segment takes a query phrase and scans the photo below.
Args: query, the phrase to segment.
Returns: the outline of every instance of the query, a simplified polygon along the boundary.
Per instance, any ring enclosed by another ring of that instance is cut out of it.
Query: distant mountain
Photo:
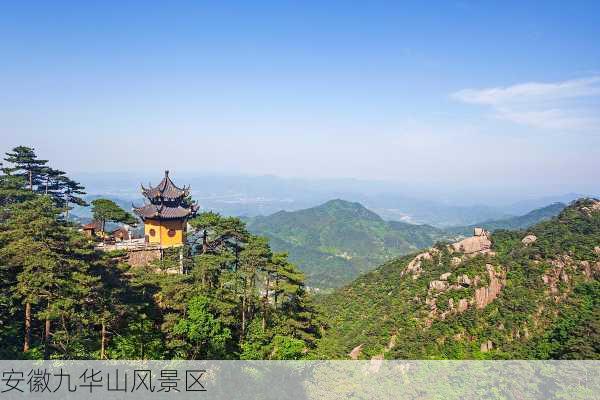
[[[78,206],[74,206],[71,212],[74,218],[76,217],[82,219],[91,220],[92,214],[91,201],[101,198],[112,200],[114,202],[123,209],[131,213],[132,207],[132,200],[127,200],[117,196],[111,195],[87,195],[83,198],[91,205],[86,207]],[[140,195],[140,200],[133,201],[137,204],[142,204],[143,200]]]
[[[549,197],[529,198],[514,204],[503,204],[522,198],[522,194],[514,189],[504,195],[505,200],[498,200],[496,191],[482,190],[475,195],[453,188],[434,185],[427,187],[387,181],[368,181],[352,179],[303,179],[263,176],[207,175],[195,172],[171,171],[176,183],[180,185],[191,185],[192,195],[204,210],[212,210],[225,215],[246,216],[270,215],[280,210],[295,211],[319,205],[332,198],[341,198],[359,202],[386,220],[394,220],[416,224],[426,224],[441,228],[470,225],[483,221],[500,219],[523,214],[531,210],[556,202],[568,203],[575,198],[584,197],[576,194],[568,194]],[[126,200],[129,205],[131,201],[141,201],[140,184],[157,183],[163,174],[161,170],[133,173],[121,172],[113,173],[80,174],[74,177],[82,183],[90,194]]]
[[[386,220],[395,220],[417,224],[427,224],[441,228],[452,226],[467,225],[475,223],[482,220],[499,219],[511,216],[511,214],[499,208],[486,205],[472,205],[464,206],[448,204],[428,198],[416,198],[390,193],[383,193],[362,198],[358,197],[367,207],[375,211]]]
[[[502,208],[506,213],[514,215],[522,215],[532,210],[543,208],[549,204],[559,203],[568,204],[571,202],[580,198],[592,198],[596,196],[574,193],[567,193],[561,195],[540,197],[521,200],[515,203],[502,207]]]
[[[360,204],[341,200],[332,200],[316,207],[292,212],[281,211],[269,216],[246,219],[251,232],[268,237],[275,251],[287,251],[294,262],[306,273],[309,286],[320,288],[332,288],[348,282],[356,276],[385,261],[420,248],[428,247],[437,241],[451,238],[446,232],[428,225],[416,225],[400,222],[386,222],[378,215]]]
[[[453,233],[468,236],[472,234],[475,227],[482,227],[489,231],[501,229],[516,230],[525,229],[539,222],[550,219],[560,213],[567,205],[563,203],[554,203],[545,207],[534,210],[524,215],[508,218],[496,220],[490,220],[467,226],[462,226],[447,228],[446,231]]]
[[[327,295],[317,296],[317,302],[324,315],[325,329],[313,356],[322,359],[351,358],[422,359],[600,359],[600,200],[584,199],[573,203],[561,211],[558,216],[530,227],[525,231],[498,231],[490,236],[484,235],[471,237],[449,246],[439,245],[422,252],[399,258],[357,278],[354,282]]]

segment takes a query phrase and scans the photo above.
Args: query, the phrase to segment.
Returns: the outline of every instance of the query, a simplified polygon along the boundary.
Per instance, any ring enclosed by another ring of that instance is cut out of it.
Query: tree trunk
[[[30,349],[31,327],[31,305],[28,301],[25,306],[24,337],[23,352],[28,352]]]
[[[202,250],[203,253],[206,253],[208,250],[208,246],[207,233],[206,228],[203,232]]]
[[[240,342],[242,342],[244,337],[245,332],[246,316],[246,299],[245,288],[242,300],[242,324],[241,331]]]
[[[266,328],[266,324],[268,305],[269,286],[270,284],[270,275],[271,274],[267,273],[267,278],[266,283],[265,294],[263,298],[263,307],[262,324],[262,328],[263,332],[264,332]]]
[[[32,170],[27,171],[29,172],[29,181],[30,191],[33,191],[33,185],[32,174]]]
[[[51,334],[51,320],[48,318],[46,318],[45,323],[45,330],[44,337],[46,341],[48,341]]]
[[[44,342],[44,359],[48,359],[49,355],[49,345],[51,330],[51,321],[47,316],[45,320]]]
[[[100,358],[101,360],[105,359],[105,351],[107,338],[106,331],[106,325],[104,321],[103,320],[101,327],[101,347]]]
[[[277,310],[278,297],[279,291],[279,280],[278,276],[276,276],[275,280],[275,284],[274,301],[274,309]]]
[[[179,264],[180,274],[182,275],[184,274],[183,255],[183,247],[181,247],[179,253]]]

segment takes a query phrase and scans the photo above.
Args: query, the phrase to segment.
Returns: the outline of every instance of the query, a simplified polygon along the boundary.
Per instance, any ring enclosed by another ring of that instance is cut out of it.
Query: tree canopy
[[[101,223],[102,231],[104,231],[106,222],[110,222],[121,223],[129,225],[136,225],[139,221],[132,215],[124,210],[112,200],[102,198],[91,201],[93,219]]]

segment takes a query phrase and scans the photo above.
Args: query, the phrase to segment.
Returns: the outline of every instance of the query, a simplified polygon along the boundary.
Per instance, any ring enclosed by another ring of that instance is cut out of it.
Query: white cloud
[[[597,116],[598,112],[598,100],[600,96],[600,75],[586,78],[549,83],[529,82],[506,87],[499,87],[483,89],[464,89],[453,93],[450,97],[465,103],[482,105],[491,107],[497,117],[520,124],[543,129],[576,130],[600,130],[600,121]]]

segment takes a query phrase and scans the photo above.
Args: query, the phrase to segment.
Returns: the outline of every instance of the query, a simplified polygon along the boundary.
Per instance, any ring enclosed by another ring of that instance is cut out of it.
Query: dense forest
[[[133,268],[127,264],[124,251],[102,252],[95,249],[94,241],[82,234],[76,224],[69,222],[68,213],[73,205],[84,205],[84,187],[36,156],[32,148],[21,146],[6,154],[0,177],[0,340],[0,357],[6,359],[294,359],[307,357],[319,334],[318,319],[304,287],[303,274],[280,253],[272,252],[266,239],[250,234],[239,219],[204,212],[188,222],[197,230],[203,232],[202,244],[190,242],[182,249],[183,261],[178,249],[166,249],[163,257],[145,268]],[[108,200],[96,199],[92,205],[94,216],[101,221],[135,223],[130,214]],[[183,266],[184,274],[166,273],[179,262]]]
[[[358,358],[449,359],[600,359],[600,200],[582,199],[572,204],[551,220],[540,223],[524,231],[495,230],[491,236],[491,247],[468,253],[442,242],[424,253],[406,256],[386,264],[330,295],[320,297],[318,302],[328,326],[315,352],[318,358],[336,358],[352,356]]]
[[[418,249],[432,246],[436,241],[454,238],[456,236],[429,225],[417,225],[396,221],[385,221],[377,214],[358,203],[338,199],[329,201],[316,207],[295,211],[281,211],[271,215],[255,217],[248,220],[248,229],[252,232],[268,238],[275,250],[288,252],[290,259],[306,273],[307,285],[313,288],[328,289],[339,287],[350,282],[361,274],[368,271],[385,262]]]

